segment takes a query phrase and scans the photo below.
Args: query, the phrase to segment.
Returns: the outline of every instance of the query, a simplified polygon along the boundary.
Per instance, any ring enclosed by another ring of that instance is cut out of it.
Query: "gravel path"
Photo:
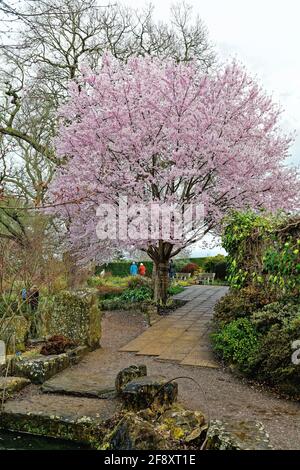
[[[112,383],[116,374],[119,370],[132,364],[147,364],[148,374],[159,374],[164,375],[169,379],[183,376],[193,378],[199,385],[186,378],[177,380],[179,387],[179,400],[188,407],[192,409],[200,409],[212,418],[232,417],[240,420],[247,419],[255,419],[262,422],[270,436],[271,443],[275,449],[300,449],[300,404],[278,398],[274,395],[242,381],[231,374],[220,369],[197,367],[162,361],[156,358],[147,356],[137,356],[133,353],[118,350],[147,329],[146,322],[141,314],[130,312],[116,311],[105,313],[103,320],[102,348],[89,354],[81,363],[56,376],[58,379],[66,374],[73,383],[85,383],[92,380]],[[94,414],[101,409],[99,400],[94,399],[57,395],[42,395],[38,386],[30,385],[14,400],[10,400],[6,405],[11,408],[28,406],[34,410],[39,409],[68,410],[74,414]],[[101,407],[105,406],[109,406],[108,400],[101,400]]]
[[[162,374],[170,379],[174,377],[183,376],[191,377],[199,383],[202,390],[191,380],[184,379],[178,380],[179,386],[179,400],[187,406],[193,409],[201,409],[212,418],[229,417],[239,419],[255,419],[262,422],[270,436],[270,440],[275,449],[300,449],[300,404],[298,403],[278,398],[272,393],[263,390],[242,381],[231,374],[220,369],[204,368],[180,365],[169,362],[165,362],[149,357],[137,356],[133,353],[117,352],[120,348],[143,331],[147,327],[141,315],[128,312],[117,311],[106,313],[103,322],[103,332],[102,349],[91,353],[86,360],[77,366],[78,371],[88,368],[90,374],[97,374],[107,368],[117,370],[132,364],[147,364],[148,374]]]

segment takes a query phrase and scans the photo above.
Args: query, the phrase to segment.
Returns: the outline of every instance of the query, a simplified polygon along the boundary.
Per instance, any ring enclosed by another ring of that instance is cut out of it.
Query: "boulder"
[[[202,412],[188,410],[181,406],[176,404],[162,414],[158,410],[154,410],[149,408],[136,412],[123,410],[121,414],[112,421],[110,428],[103,441],[102,450],[169,450],[192,449],[200,449],[206,437],[207,426]]]
[[[129,412],[120,419],[115,427],[106,437],[102,445],[102,450],[153,450],[166,449],[166,443],[161,435],[157,432],[153,423],[144,419],[133,412]]]
[[[178,393],[178,384],[175,382],[170,382],[163,376],[146,376],[137,378],[127,383],[123,389],[122,394],[122,399],[126,408],[133,410],[141,410],[149,407],[157,409],[166,409],[170,407],[170,405],[176,401]]]
[[[6,343],[6,354],[13,354],[19,351],[25,351],[26,347],[26,343],[29,333],[30,328],[30,324],[28,320],[24,316],[20,315],[15,315],[4,319],[1,326],[1,335],[0,339]]]
[[[206,434],[207,426],[204,415],[201,411],[193,411],[185,408],[179,405],[173,405],[172,408],[167,410],[160,416],[158,430],[162,433],[170,436],[174,440],[180,440],[186,442],[191,442],[198,441]]]
[[[219,420],[211,421],[207,435],[207,441],[206,450],[271,450],[272,448],[269,442],[269,437],[261,423],[254,421]]]
[[[127,383],[137,378],[142,377],[147,375],[147,369],[145,365],[132,365],[120,371],[117,375],[115,383],[115,387],[118,394],[120,394],[123,390]]]
[[[70,363],[68,355],[66,353],[56,356],[43,356],[37,357],[33,359],[20,359],[15,361],[13,366],[14,374],[21,377],[25,377],[29,379],[36,384],[42,384],[46,380],[61,371],[68,367]]]

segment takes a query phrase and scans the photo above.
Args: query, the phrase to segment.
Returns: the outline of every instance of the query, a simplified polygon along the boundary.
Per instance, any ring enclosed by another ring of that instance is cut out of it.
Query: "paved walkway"
[[[211,350],[209,334],[214,304],[227,292],[227,287],[211,286],[191,286],[173,298],[189,301],[183,306],[178,309],[168,317],[162,319],[136,338],[120,349],[120,351],[133,352],[140,356],[154,356],[163,361],[174,361],[184,365],[189,365],[203,367],[210,367],[214,368],[218,367]]]

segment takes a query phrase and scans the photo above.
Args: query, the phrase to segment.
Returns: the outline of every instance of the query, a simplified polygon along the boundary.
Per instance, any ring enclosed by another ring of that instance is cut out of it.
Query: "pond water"
[[[4,431],[0,431],[0,451],[3,450],[82,450],[90,448],[84,445],[71,442],[52,438],[48,438],[12,432]]]

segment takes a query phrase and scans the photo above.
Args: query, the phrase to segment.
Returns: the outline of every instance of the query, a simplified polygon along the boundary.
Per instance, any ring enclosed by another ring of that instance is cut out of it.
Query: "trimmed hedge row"
[[[201,267],[203,271],[208,272],[216,272],[216,279],[225,280],[226,274],[226,258],[222,255],[216,255],[218,256],[197,258],[176,259],[174,260],[176,272],[180,272],[184,265],[191,263],[194,263]],[[110,272],[114,276],[119,276],[121,277],[128,276],[130,271],[130,266],[132,261],[128,260],[129,261],[118,261],[107,263],[101,266],[97,266],[95,270],[95,275],[99,275],[104,268],[106,272]],[[153,269],[153,262],[148,260],[146,261],[142,261],[146,268],[146,273],[151,276]]]

